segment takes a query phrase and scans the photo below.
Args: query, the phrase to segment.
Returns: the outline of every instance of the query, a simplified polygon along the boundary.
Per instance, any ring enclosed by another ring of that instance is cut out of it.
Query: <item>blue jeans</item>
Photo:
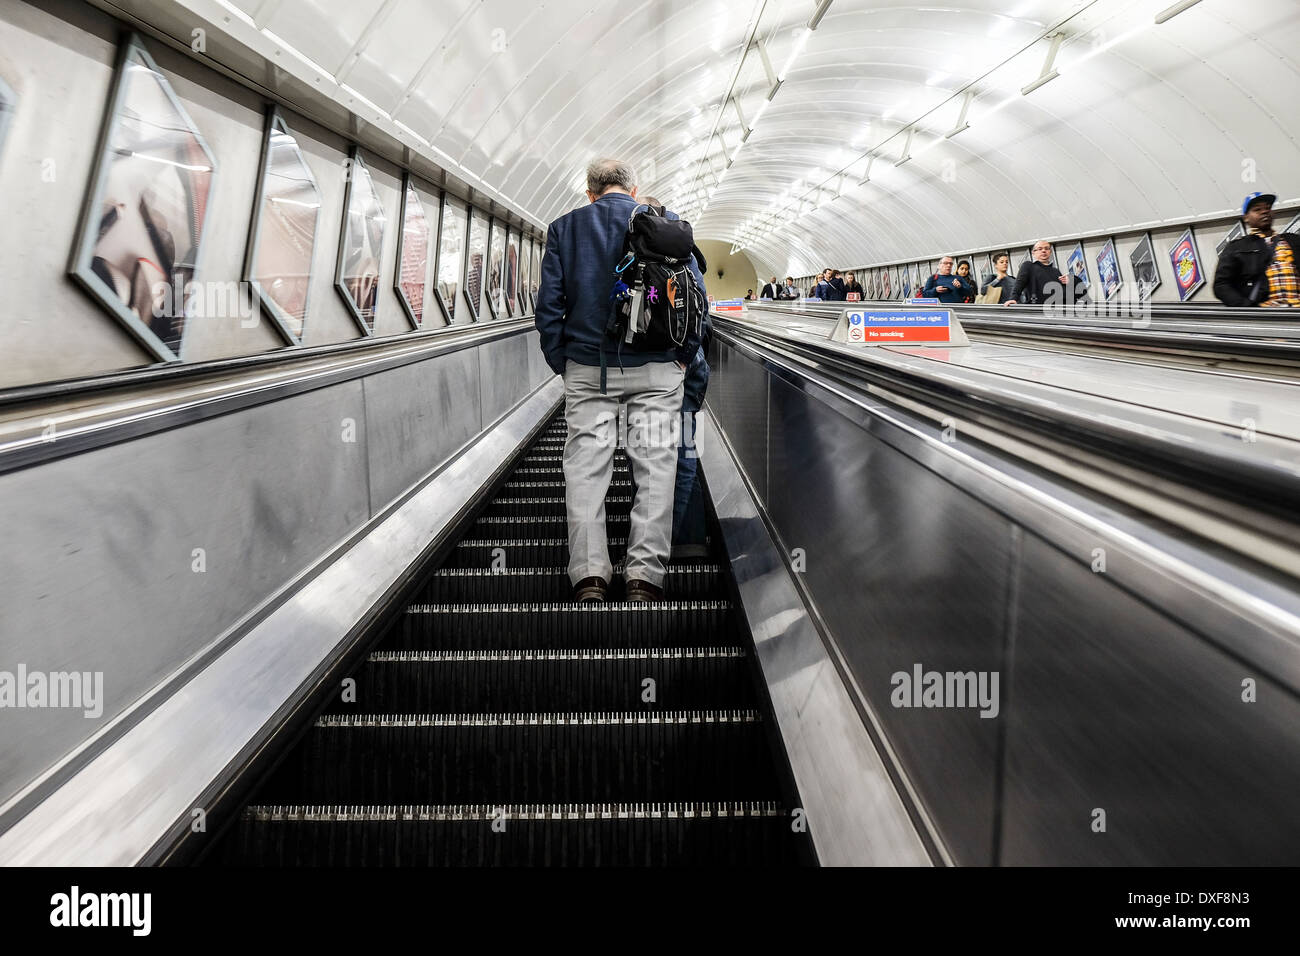
[[[672,532],[672,545],[704,544],[706,540],[706,516],[701,489],[697,481],[698,459],[694,444],[695,414],[701,408],[710,373],[710,368],[701,347],[686,371],[683,386],[682,419],[682,439],[678,452]]]

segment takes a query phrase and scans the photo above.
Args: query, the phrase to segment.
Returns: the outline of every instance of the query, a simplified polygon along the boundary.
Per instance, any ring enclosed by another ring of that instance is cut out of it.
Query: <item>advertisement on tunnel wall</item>
[[[1108,301],[1117,293],[1123,284],[1120,268],[1113,239],[1108,239],[1097,256],[1098,271],[1104,299]]]
[[[1139,301],[1146,302],[1161,284],[1153,244],[1149,232],[1141,240],[1129,257],[1139,295]]]
[[[10,121],[16,105],[15,96],[10,88],[0,76],[0,154],[3,151],[5,136]]]
[[[124,44],[110,105],[102,151],[98,159],[72,269],[72,275],[163,361],[180,357],[183,336],[195,304],[185,291],[196,275],[216,169],[216,159],[156,64],[136,41]]]
[[[1171,249],[1169,254],[1180,301],[1187,301],[1206,283],[1199,258],[1199,254],[1192,230],[1188,228]]]
[[[319,225],[320,191],[297,141],[275,109],[269,113],[262,164],[263,174],[255,203],[251,245],[247,254],[246,277],[258,294],[262,307],[290,344],[301,341],[309,305],[310,281]]]
[[[1245,235],[1245,226],[1241,221],[1237,221],[1223,238],[1216,244],[1216,253],[1220,258],[1224,250],[1229,243]]]
[[[1086,285],[1090,285],[1090,279],[1087,268],[1084,248],[1081,242],[1076,244],[1066,261],[1067,274],[1072,275]]]

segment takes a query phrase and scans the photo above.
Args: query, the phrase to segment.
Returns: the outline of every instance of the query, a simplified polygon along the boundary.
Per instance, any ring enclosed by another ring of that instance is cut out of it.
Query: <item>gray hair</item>
[[[610,158],[596,159],[588,165],[586,174],[587,190],[598,195],[602,194],[612,186],[630,192],[636,185],[636,175],[631,165],[620,160]]]

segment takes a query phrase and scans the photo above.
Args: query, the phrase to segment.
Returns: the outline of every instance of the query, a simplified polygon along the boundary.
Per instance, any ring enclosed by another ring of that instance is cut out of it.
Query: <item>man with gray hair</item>
[[[546,363],[564,379],[567,435],[563,458],[569,549],[569,575],[576,601],[603,601],[612,577],[606,528],[605,499],[612,476],[619,402],[626,404],[629,422],[627,445],[635,486],[624,573],[628,601],[660,600],[670,549],[683,377],[697,347],[659,352],[641,351],[609,334],[612,290],[630,219],[638,207],[635,174],[627,162],[602,158],[587,166],[587,204],[566,214],[549,225],[535,314]],[[602,354],[609,362],[607,381],[602,381]],[[691,271],[703,290],[703,279],[693,262]]]

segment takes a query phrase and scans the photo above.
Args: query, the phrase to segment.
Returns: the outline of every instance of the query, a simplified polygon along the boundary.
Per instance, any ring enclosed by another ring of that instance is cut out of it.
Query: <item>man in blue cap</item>
[[[1249,234],[1230,242],[1220,255],[1213,286],[1216,297],[1228,306],[1282,308],[1300,308],[1300,236],[1290,233],[1276,234],[1273,230],[1273,207],[1277,196],[1256,191],[1244,199],[1241,216]]]

